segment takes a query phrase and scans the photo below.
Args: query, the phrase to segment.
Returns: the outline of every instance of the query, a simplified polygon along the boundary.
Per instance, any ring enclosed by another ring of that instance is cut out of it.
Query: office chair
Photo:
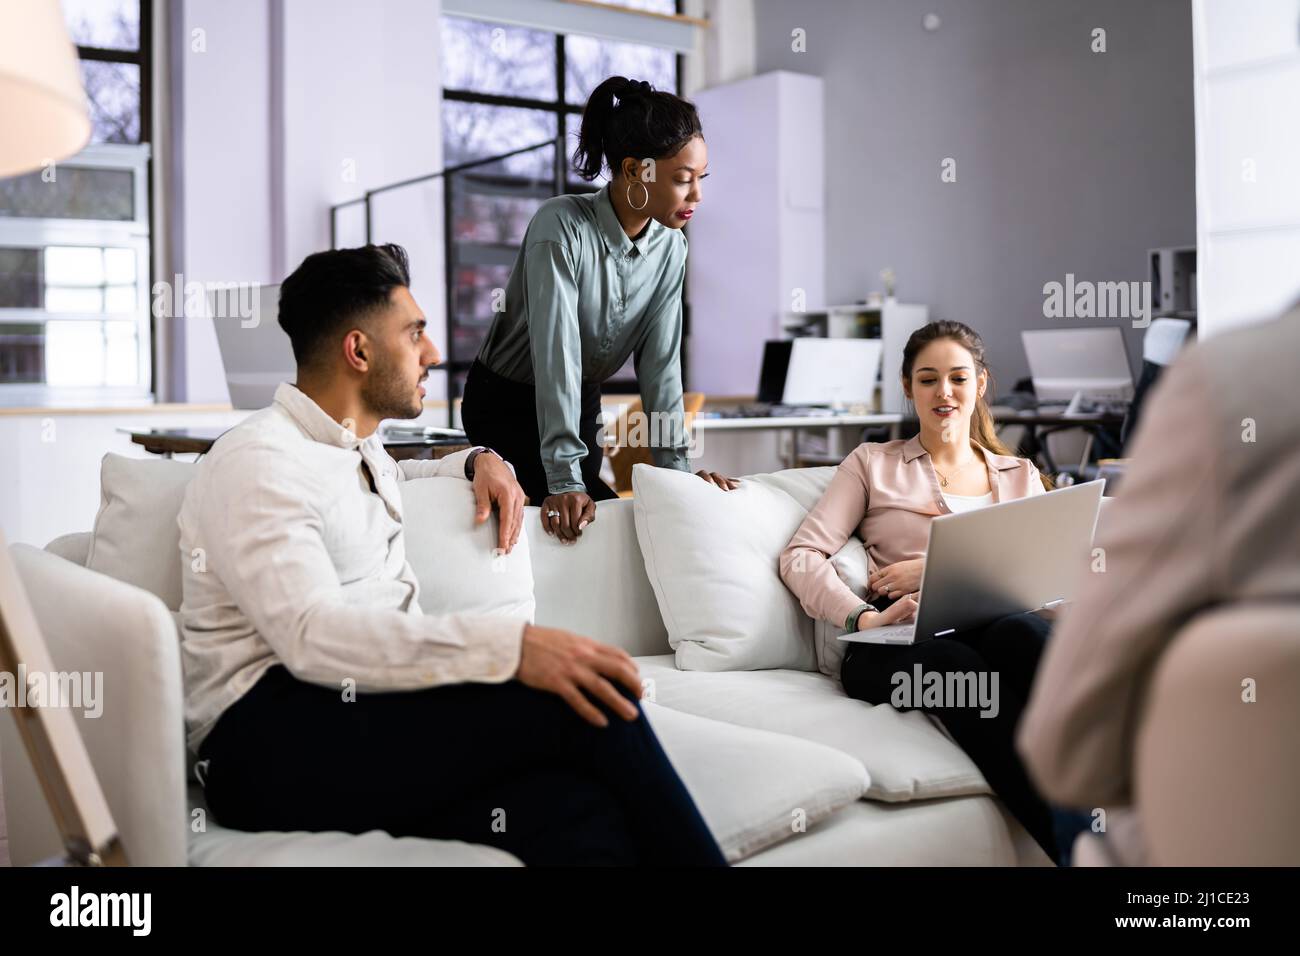
[[[641,463],[650,464],[652,460],[649,447],[613,445],[606,448],[606,454],[614,476],[614,488],[620,497],[632,497],[632,471],[635,464]],[[695,414],[703,408],[705,397],[701,392],[686,392],[683,396],[683,404],[685,427],[689,430]],[[628,420],[631,415],[642,412],[642,401],[638,398],[623,410],[619,417],[614,435],[624,435],[628,433]]]
[[[1173,362],[1192,329],[1192,322],[1186,319],[1164,318],[1155,318],[1144,335],[1142,367],[1127,414],[1121,429],[1121,448],[1126,450],[1131,435],[1135,433],[1142,405],[1148,392],[1158,380],[1164,369]]]

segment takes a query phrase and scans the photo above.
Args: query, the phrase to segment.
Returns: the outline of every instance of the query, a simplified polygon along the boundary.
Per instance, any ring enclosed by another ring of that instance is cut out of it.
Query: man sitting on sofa
[[[384,245],[311,254],[282,284],[278,320],[291,339],[297,366],[296,383],[279,385],[273,403],[222,436],[200,464],[179,512],[184,579],[181,616],[188,744],[198,754],[208,806],[221,825],[242,830],[369,831],[499,846],[529,864],[630,863],[724,865],[725,859],[639,707],[639,671],[625,651],[567,632],[500,617],[422,615],[415,576],[405,556],[399,482],[431,476],[462,476],[473,484],[479,522],[498,510],[500,547],[511,550],[522,528],[523,495],[510,467],[488,449],[476,448],[435,461],[392,461],[375,431],[382,419],[417,417],[428,367],[441,361],[410,291],[407,256],[400,246]]]

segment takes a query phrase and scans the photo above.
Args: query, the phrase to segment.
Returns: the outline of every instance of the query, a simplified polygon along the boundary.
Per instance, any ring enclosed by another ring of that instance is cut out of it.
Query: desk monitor
[[[879,339],[846,338],[799,338],[794,340],[783,398],[785,405],[824,405],[833,406],[859,404],[874,406],[883,346]]]
[[[232,406],[236,409],[259,409],[271,405],[278,383],[295,381],[296,365],[290,340],[278,323],[278,304],[280,285],[259,285],[249,289],[212,289],[207,294],[208,314],[213,318]]]
[[[1133,394],[1133,381],[1122,331],[1113,327],[1022,330],[1022,339],[1037,397],[1041,401],[1071,400],[1078,393],[1096,400],[1129,401]]]
[[[759,403],[774,405],[782,403],[785,389],[793,340],[770,340],[765,343],[757,395],[756,398]]]

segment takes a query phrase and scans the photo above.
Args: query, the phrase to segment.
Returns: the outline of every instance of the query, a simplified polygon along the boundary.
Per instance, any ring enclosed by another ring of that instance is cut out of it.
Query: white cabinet
[[[703,183],[703,202],[688,229],[691,326],[688,353],[687,388],[715,396],[754,395],[758,383],[764,341],[781,337],[781,315],[796,308],[819,309],[825,305],[823,84],[821,78],[779,71],[700,91],[695,96],[708,149],[709,177]]]

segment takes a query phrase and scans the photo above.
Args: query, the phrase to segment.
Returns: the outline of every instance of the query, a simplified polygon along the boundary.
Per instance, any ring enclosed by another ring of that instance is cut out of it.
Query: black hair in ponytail
[[[628,156],[638,159],[673,156],[694,137],[703,133],[694,104],[671,93],[654,90],[648,82],[615,76],[606,79],[591,93],[583,112],[578,144],[573,155],[574,167],[583,179],[590,181],[600,174],[603,160],[615,178],[622,162]]]

